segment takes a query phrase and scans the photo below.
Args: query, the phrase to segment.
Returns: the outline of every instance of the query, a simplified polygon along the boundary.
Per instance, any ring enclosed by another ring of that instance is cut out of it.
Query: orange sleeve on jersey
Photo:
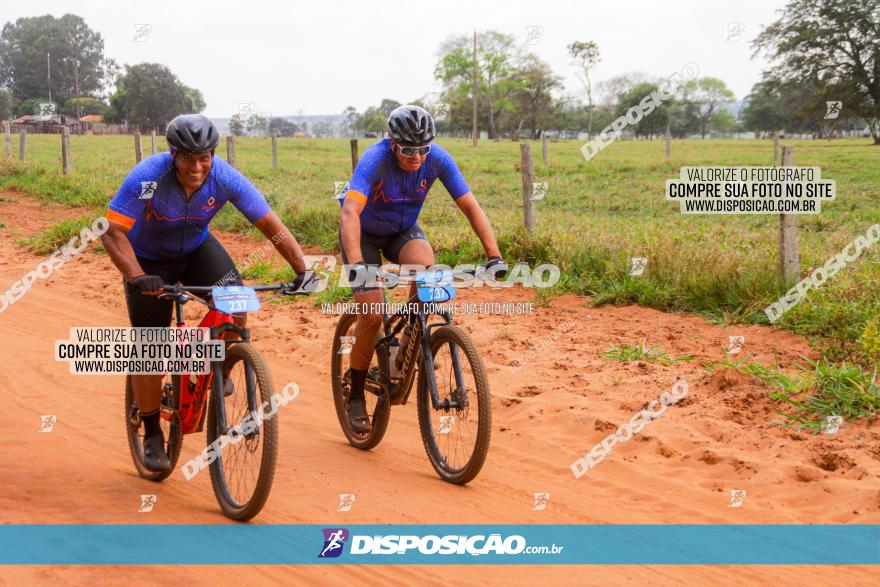
[[[136,219],[124,215],[120,213],[110,209],[108,209],[106,216],[108,220],[115,223],[123,226],[127,229],[130,229],[135,225]]]
[[[357,202],[362,206],[366,205],[368,199],[366,195],[359,191],[355,190],[348,190],[346,196],[346,200],[351,199]]]

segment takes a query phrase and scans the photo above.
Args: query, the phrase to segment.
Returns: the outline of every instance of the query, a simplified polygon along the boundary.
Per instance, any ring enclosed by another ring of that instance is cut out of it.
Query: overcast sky
[[[403,102],[440,90],[433,77],[438,46],[448,35],[490,29],[512,34],[563,77],[566,92],[582,91],[569,65],[566,45],[575,40],[596,40],[603,60],[594,71],[595,82],[634,70],[668,76],[690,62],[698,63],[701,76],[721,77],[741,100],[767,66],[762,58],[752,59],[751,41],[764,26],[776,19],[784,0],[697,1],[693,0],[633,1],[511,0],[496,2],[447,0],[443,2],[382,2],[335,0],[300,2],[160,0],[131,2],[104,0],[3,2],[0,23],[30,15],[76,13],[105,38],[105,54],[121,64],[157,62],[167,65],[185,83],[202,91],[207,102],[206,115],[217,117],[231,116],[241,103],[254,103],[257,111],[278,115],[339,113],[350,104],[361,110],[389,97]],[[150,25],[149,35],[135,43],[137,24]],[[542,36],[528,38],[528,27],[542,27]]]

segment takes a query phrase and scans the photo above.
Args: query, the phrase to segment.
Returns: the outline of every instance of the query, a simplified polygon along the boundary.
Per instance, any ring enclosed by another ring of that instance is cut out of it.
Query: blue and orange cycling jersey
[[[153,260],[175,259],[191,253],[203,243],[207,236],[209,223],[228,200],[251,222],[255,222],[271,211],[265,198],[248,179],[225,161],[215,156],[208,176],[200,188],[187,200],[185,192],[178,182],[170,153],[165,152],[146,158],[131,171],[109,204],[107,219],[130,229],[127,235],[136,255]]]
[[[392,148],[390,139],[384,139],[366,149],[354,172],[345,197],[365,204],[360,216],[362,232],[379,236],[389,236],[403,232],[415,225],[426,197],[434,181],[439,178],[454,200],[470,192],[469,188],[451,155],[437,144],[433,144],[422,166],[416,171],[405,171],[400,168]]]

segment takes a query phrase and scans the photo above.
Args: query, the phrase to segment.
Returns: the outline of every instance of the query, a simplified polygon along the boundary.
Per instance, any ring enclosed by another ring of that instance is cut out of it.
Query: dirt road
[[[480,477],[464,488],[440,482],[423,452],[414,404],[394,408],[388,433],[380,446],[367,453],[350,448],[338,427],[329,388],[329,352],[335,319],[306,299],[287,305],[267,304],[250,319],[256,345],[269,362],[276,389],[294,380],[302,394],[279,414],[281,429],[278,469],[269,503],[253,523],[880,523],[880,422],[847,423],[840,434],[815,436],[772,425],[779,419],[765,389],[730,370],[708,375],[695,360],[664,366],[647,362],[611,362],[601,355],[615,342],[658,342],[672,355],[721,360],[729,335],[745,335],[743,352],[767,364],[793,365],[812,352],[803,338],[767,327],[714,326],[702,319],[636,307],[588,307],[586,299],[566,295],[528,316],[478,315],[460,321],[476,340],[488,369],[493,399],[492,445]],[[177,472],[160,485],[139,479],[130,460],[124,432],[121,376],[73,376],[53,357],[54,342],[75,326],[128,326],[119,275],[107,257],[93,249],[75,258],[0,315],[3,336],[0,393],[4,417],[0,445],[0,523],[229,523],[218,510],[207,473],[188,482]],[[552,567],[443,567],[174,567],[176,581],[195,584],[379,582],[530,583],[546,576],[566,585],[640,581],[661,584],[797,583],[832,580],[854,584],[877,583],[877,567]],[[0,207],[0,291],[7,288],[41,260],[14,243],[60,219],[79,216],[80,211],[49,205],[17,193],[6,193]],[[569,464],[680,378],[690,382],[687,397],[577,481]],[[157,577],[158,567],[46,567],[0,567],[0,584],[105,582],[138,584]],[[459,290],[462,303],[535,301],[527,289],[492,290]],[[567,320],[576,325],[513,373],[508,367]],[[244,258],[263,243],[222,232],[218,236],[236,258]],[[186,436],[181,463],[205,446],[202,435]],[[140,494],[158,495],[153,513],[138,513]],[[337,512],[340,492],[358,495],[351,512]],[[52,433],[39,433],[40,415],[52,414],[58,418]],[[535,492],[551,494],[546,510],[532,510]],[[728,507],[733,489],[748,490],[741,508]]]

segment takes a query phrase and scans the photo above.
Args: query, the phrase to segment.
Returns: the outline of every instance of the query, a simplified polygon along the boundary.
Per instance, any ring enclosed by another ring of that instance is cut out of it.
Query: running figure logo
[[[632,276],[639,276],[643,275],[645,270],[648,263],[648,258],[631,258],[631,267],[629,275]]]
[[[41,415],[41,423],[40,427],[39,432],[50,432],[52,431],[57,420],[56,415]]]
[[[742,350],[745,340],[745,336],[729,336],[729,342],[727,350],[727,354],[734,354],[738,353]]]
[[[157,502],[157,495],[140,495],[142,501],[140,506],[138,512],[143,513],[147,513],[152,511],[154,506]]]
[[[141,182],[141,191],[139,199],[151,199],[155,193],[157,186],[157,181],[147,181],[145,182]]]
[[[534,511],[538,511],[546,509],[548,503],[550,499],[550,494],[545,492],[537,492],[533,494],[534,498],[532,509]]]
[[[339,200],[344,200],[349,186],[349,182],[345,181],[335,181],[334,184],[334,199]]]
[[[546,195],[548,188],[548,182],[533,182],[533,192],[530,201],[539,201],[544,199]]]
[[[840,428],[843,423],[843,417],[839,415],[830,415],[826,417],[826,425],[824,431],[825,434],[837,434]]]
[[[842,101],[826,101],[826,106],[827,110],[824,119],[837,119],[841,111],[842,107]]]
[[[338,494],[340,501],[339,505],[336,511],[340,512],[346,512],[351,511],[353,504],[356,499],[356,494],[351,493],[346,493],[342,494]]]
[[[334,558],[338,557],[342,554],[344,545],[349,536],[349,530],[342,528],[331,528],[322,530],[324,538],[322,551],[319,553],[318,558]]]
[[[746,497],[747,491],[739,489],[730,490],[730,501],[728,507],[733,508],[737,508],[741,507]]]
[[[355,343],[356,337],[352,336],[340,336],[340,348],[337,354],[351,354],[352,348]]]

